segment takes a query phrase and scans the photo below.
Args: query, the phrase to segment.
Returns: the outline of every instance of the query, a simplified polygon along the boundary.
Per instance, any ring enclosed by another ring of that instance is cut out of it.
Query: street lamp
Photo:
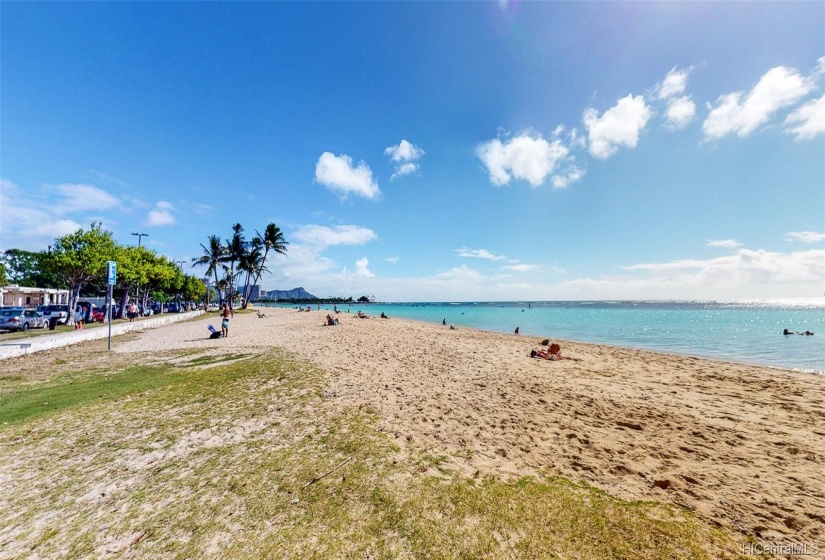
[[[131,233],[131,235],[139,237],[138,238],[138,245],[140,248],[141,244],[142,237],[147,236],[148,236],[148,234],[142,233]]]
[[[138,238],[138,246],[140,247],[141,245],[142,237],[147,236],[148,236],[148,234],[142,233],[131,233],[131,235],[139,237]],[[140,286],[138,283],[136,286],[136,299],[139,299],[140,293]]]

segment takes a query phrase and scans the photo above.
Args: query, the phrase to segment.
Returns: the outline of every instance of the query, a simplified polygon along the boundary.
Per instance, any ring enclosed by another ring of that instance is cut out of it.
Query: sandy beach
[[[229,338],[209,341],[206,325],[217,319],[186,322],[142,333],[137,339],[113,345],[118,353],[209,347],[218,352],[258,351],[280,346],[305,358],[333,374],[328,396],[341,407],[368,405],[380,411],[381,427],[406,451],[424,450],[449,456],[449,467],[468,476],[559,475],[586,482],[622,499],[659,501],[688,508],[719,526],[765,541],[817,544],[822,551],[825,532],[825,380],[817,375],[615,347],[561,341],[563,356],[575,359],[554,362],[529,358],[530,349],[538,348],[539,338],[491,333],[394,319],[359,319],[351,314],[340,313],[338,327],[321,326],[326,311],[299,312],[288,309],[265,309],[266,318],[241,313],[232,318]]]

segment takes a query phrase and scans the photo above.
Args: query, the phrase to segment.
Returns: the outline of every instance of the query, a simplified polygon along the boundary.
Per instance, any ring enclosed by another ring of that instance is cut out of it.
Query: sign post
[[[108,295],[107,309],[108,321],[108,350],[111,350],[112,325],[113,297],[113,287],[116,283],[117,263],[114,261],[107,261],[107,273]]]

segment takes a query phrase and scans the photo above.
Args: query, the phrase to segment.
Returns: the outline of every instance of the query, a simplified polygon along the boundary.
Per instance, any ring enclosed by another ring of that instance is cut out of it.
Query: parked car
[[[57,324],[67,324],[69,319],[69,305],[55,305],[53,304],[45,306],[41,312],[47,320],[47,321],[54,317],[57,318]]]
[[[93,307],[92,312],[92,318],[93,322],[105,322],[106,318],[105,310],[97,307]]]
[[[22,308],[7,308],[0,310],[0,329],[12,331],[25,331],[31,328],[44,328],[48,325],[48,321],[43,315],[36,311]]]

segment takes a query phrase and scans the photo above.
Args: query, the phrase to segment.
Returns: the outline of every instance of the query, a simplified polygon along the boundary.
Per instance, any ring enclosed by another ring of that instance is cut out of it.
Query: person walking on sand
[[[224,303],[223,309],[221,311],[220,315],[222,318],[221,328],[223,337],[228,337],[229,318],[234,316],[233,311],[229,308],[228,304]]]

